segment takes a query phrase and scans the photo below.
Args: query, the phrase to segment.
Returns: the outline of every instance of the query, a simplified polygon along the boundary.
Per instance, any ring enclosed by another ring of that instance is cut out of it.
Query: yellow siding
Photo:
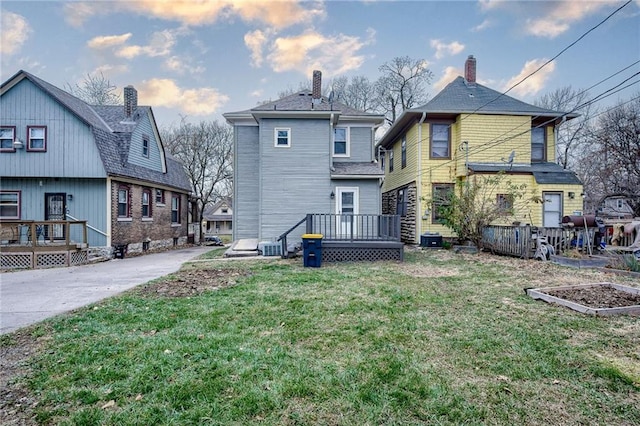
[[[547,143],[547,148],[546,157],[548,162],[556,162],[556,154],[555,135],[554,126],[548,126],[546,131]]]
[[[385,177],[382,189],[383,193],[396,188],[401,187],[415,181],[417,177],[418,160],[418,127],[417,125],[410,128],[407,132],[407,140],[406,144],[407,154],[407,163],[405,168],[402,168],[402,163],[401,148],[402,136],[397,139],[392,147],[394,154],[394,171],[389,173],[389,152],[387,152],[385,162]]]

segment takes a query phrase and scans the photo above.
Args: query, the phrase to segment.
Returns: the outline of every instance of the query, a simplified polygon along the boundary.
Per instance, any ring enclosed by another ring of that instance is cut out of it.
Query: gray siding
[[[234,216],[233,239],[258,238],[259,234],[259,185],[260,179],[259,166],[260,162],[258,126],[235,126],[234,131],[235,144],[234,151],[234,189],[233,212]]]
[[[373,144],[371,127],[358,127],[352,126],[350,129],[350,157],[346,158],[342,157],[336,159],[340,161],[347,161],[368,162],[373,160],[372,155],[372,148]]]
[[[260,239],[267,240],[276,238],[309,213],[318,212],[327,212],[331,201],[329,196],[331,191],[329,168],[330,160],[331,129],[328,120],[298,119],[263,119],[260,123],[260,190],[261,200],[260,223]],[[274,129],[277,127],[291,128],[291,148],[274,147]]]
[[[2,126],[16,126],[16,136],[27,145],[27,126],[31,125],[46,126],[47,152],[28,152],[26,148],[0,154],[0,168],[2,176],[14,176],[37,177],[57,176],[97,178],[106,176],[93,136],[89,127],[64,107],[55,101],[25,78],[0,97],[0,117],[2,117]]]
[[[359,190],[359,214],[381,214],[381,191],[378,179],[358,180],[335,180],[331,181],[331,191],[337,193],[336,187],[357,187]],[[330,213],[336,213],[336,204],[335,200],[332,200]]]
[[[156,138],[154,130],[148,115],[143,114],[135,130],[132,132],[128,158],[128,162],[161,172],[162,170],[162,165],[160,147],[160,143]],[[147,158],[142,155],[143,149],[143,135],[148,137],[149,141],[149,156]]]
[[[72,194],[72,201],[65,197],[66,209],[67,213],[79,220],[88,220],[87,224],[106,233],[107,215],[106,201],[107,197],[106,179],[77,179],[55,178],[12,178],[2,177],[2,190],[21,190],[21,212],[20,219],[25,220],[45,220],[45,193],[59,193]],[[88,228],[88,242],[90,246],[105,246],[107,241],[105,236]]]

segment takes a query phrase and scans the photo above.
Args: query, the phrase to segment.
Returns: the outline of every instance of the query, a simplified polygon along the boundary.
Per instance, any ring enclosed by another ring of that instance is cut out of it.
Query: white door
[[[560,227],[562,216],[562,193],[543,193],[543,197],[544,201],[543,206],[543,227]]]
[[[356,234],[357,227],[355,215],[358,215],[358,203],[359,195],[357,187],[337,187],[336,190],[337,195],[336,200],[336,211],[339,216],[339,221],[338,230],[339,234],[342,238],[349,237]]]

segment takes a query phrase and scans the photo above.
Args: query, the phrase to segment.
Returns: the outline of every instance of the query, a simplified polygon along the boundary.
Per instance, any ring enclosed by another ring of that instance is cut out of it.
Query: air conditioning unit
[[[258,245],[258,249],[262,254],[264,256],[282,256],[282,248],[281,243],[275,242],[260,242]]]

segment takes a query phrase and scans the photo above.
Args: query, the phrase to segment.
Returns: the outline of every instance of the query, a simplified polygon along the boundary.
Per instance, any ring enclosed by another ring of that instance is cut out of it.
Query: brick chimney
[[[131,118],[137,106],[138,99],[137,98],[137,90],[131,85],[129,85],[124,88],[124,110],[126,118]]]
[[[318,69],[313,71],[312,94],[312,103],[316,104],[320,103],[321,99],[321,93],[322,83],[321,81],[322,77],[322,73]]]
[[[473,55],[469,55],[465,63],[465,81],[471,85],[475,85],[476,81],[476,60]]]

